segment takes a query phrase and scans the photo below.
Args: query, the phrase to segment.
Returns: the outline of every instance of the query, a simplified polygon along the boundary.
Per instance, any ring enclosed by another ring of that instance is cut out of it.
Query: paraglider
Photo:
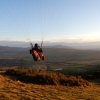
[[[8,17],[12,24],[13,24],[14,28],[10,29],[13,30],[11,29],[18,30],[14,32],[19,33],[21,33],[19,34],[25,37],[25,41],[29,42],[31,46],[30,53],[32,56],[35,62],[36,61],[41,61],[46,59],[45,55],[43,54],[42,45],[42,44],[44,40],[44,36],[47,31],[48,27],[49,27],[50,30],[50,25],[51,19],[53,15],[53,18],[55,13],[54,11],[56,11],[56,10],[52,8],[53,9],[53,12],[51,12],[50,5],[53,3],[49,0],[44,1],[38,0],[36,1],[32,0],[34,1],[28,0],[30,1],[25,0],[19,1],[21,0],[17,1],[14,1],[10,2],[10,7],[7,3],[9,2],[5,2],[2,0],[0,2],[1,5],[1,2],[4,7],[3,12],[5,12],[5,13]],[[37,36],[35,37],[36,39],[38,37],[38,40],[42,39],[41,47],[37,44],[37,39],[36,40],[34,39],[34,43],[35,41],[36,43],[33,47],[33,45],[31,40],[33,40],[30,36],[31,36],[31,33],[34,33],[34,28],[36,31],[38,33],[36,34],[32,34],[33,35],[37,35],[39,33],[39,37]],[[33,4],[36,4],[36,9],[33,8]],[[33,25],[33,21],[34,22],[38,22],[40,23],[36,23],[36,26],[35,23]],[[38,26],[38,30],[37,31],[35,28],[37,28]],[[54,8],[56,8],[55,4],[54,6],[53,4]],[[41,38],[40,36],[41,33]],[[51,14],[52,16],[50,16]],[[40,30],[39,28],[40,26]]]
[[[31,53],[34,60],[35,61],[39,61],[47,59],[46,58],[43,53],[42,47],[42,43],[41,42],[41,47],[36,43],[33,48],[33,44],[31,43],[30,42],[31,47],[30,50],[30,55]]]

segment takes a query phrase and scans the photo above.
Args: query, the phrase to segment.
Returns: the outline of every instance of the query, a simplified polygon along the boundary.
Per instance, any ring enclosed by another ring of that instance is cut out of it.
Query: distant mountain
[[[0,51],[25,51],[29,48],[16,47],[3,46],[0,46]]]
[[[100,61],[100,51],[98,50],[99,51],[95,50],[97,51],[93,50],[84,50],[74,49],[67,46],[61,46],[57,45],[55,46],[50,46],[49,48],[47,47],[43,47],[43,53],[45,54],[46,58],[46,62],[63,62],[76,61],[74,62],[79,61],[84,61],[88,62],[89,61],[94,61],[91,63],[95,63],[96,60],[98,64]],[[30,56],[29,49],[29,48],[16,47],[0,46],[0,58],[1,60],[4,58],[17,59],[21,59],[21,60],[25,59],[30,62],[30,58],[31,60],[33,65],[33,59],[31,54]],[[13,61],[14,63],[16,62],[14,61]],[[0,61],[2,62],[4,61],[2,61]],[[28,62],[27,64],[29,64]]]
[[[56,48],[54,47],[59,48],[71,48],[69,49],[73,48],[76,49],[80,49],[87,50],[85,49],[92,50],[100,50],[100,41],[96,42],[90,42],[80,43],[76,42],[72,43],[62,42],[50,42],[46,41],[43,43],[43,47],[46,48]],[[28,47],[29,49],[30,44],[28,42],[14,41],[0,41],[1,46],[17,47],[21,47],[22,49],[22,47],[27,48]],[[12,48],[15,49],[19,49],[17,48]],[[39,43],[40,46],[40,42],[36,42]],[[9,50],[8,47],[7,49]],[[34,42],[33,43],[34,45]]]
[[[17,50],[21,51],[25,50],[23,51],[29,50],[30,47],[14,47],[4,46],[0,46],[0,51],[19,51]],[[63,48],[70,49],[74,49],[74,48],[67,46],[57,45],[53,45],[55,46],[44,46],[41,48]]]

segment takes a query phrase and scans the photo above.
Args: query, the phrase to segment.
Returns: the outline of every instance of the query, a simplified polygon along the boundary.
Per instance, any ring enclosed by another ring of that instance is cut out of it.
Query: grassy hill
[[[16,80],[16,77],[12,76],[5,75],[2,73],[0,73],[0,100],[100,100],[100,84],[95,83],[100,81],[100,79],[92,81],[91,83],[90,81],[91,85],[91,86],[84,87],[80,86],[75,87],[65,86],[57,85],[59,86],[45,85],[40,85],[28,83],[24,83],[19,81],[20,80]]]

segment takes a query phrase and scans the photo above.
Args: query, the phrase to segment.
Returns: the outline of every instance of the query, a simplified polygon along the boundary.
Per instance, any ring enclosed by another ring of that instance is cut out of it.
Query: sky
[[[0,0],[0,41],[23,41],[30,42],[35,41],[35,42],[39,41],[50,42],[59,42],[74,43],[79,42],[77,43],[86,42],[91,42],[100,41],[100,0]]]

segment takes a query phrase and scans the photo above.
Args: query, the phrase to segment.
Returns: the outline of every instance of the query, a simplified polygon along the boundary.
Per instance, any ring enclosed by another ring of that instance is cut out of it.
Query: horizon
[[[87,49],[96,50],[100,50],[100,46],[98,45],[100,45],[100,41],[94,42],[84,42],[78,43],[80,42],[75,42],[71,43],[70,41],[70,43],[62,42],[52,42],[46,41],[43,43],[43,47],[53,47],[51,46],[56,47],[60,47],[69,48],[67,47],[71,48],[70,47],[74,49],[82,49],[86,50]],[[20,47],[25,48],[30,47],[30,43],[29,42],[21,41],[0,41],[0,46],[16,47]],[[39,41],[37,42],[40,46],[41,42],[41,41]],[[36,42],[34,42],[33,40],[32,44],[34,45]]]

